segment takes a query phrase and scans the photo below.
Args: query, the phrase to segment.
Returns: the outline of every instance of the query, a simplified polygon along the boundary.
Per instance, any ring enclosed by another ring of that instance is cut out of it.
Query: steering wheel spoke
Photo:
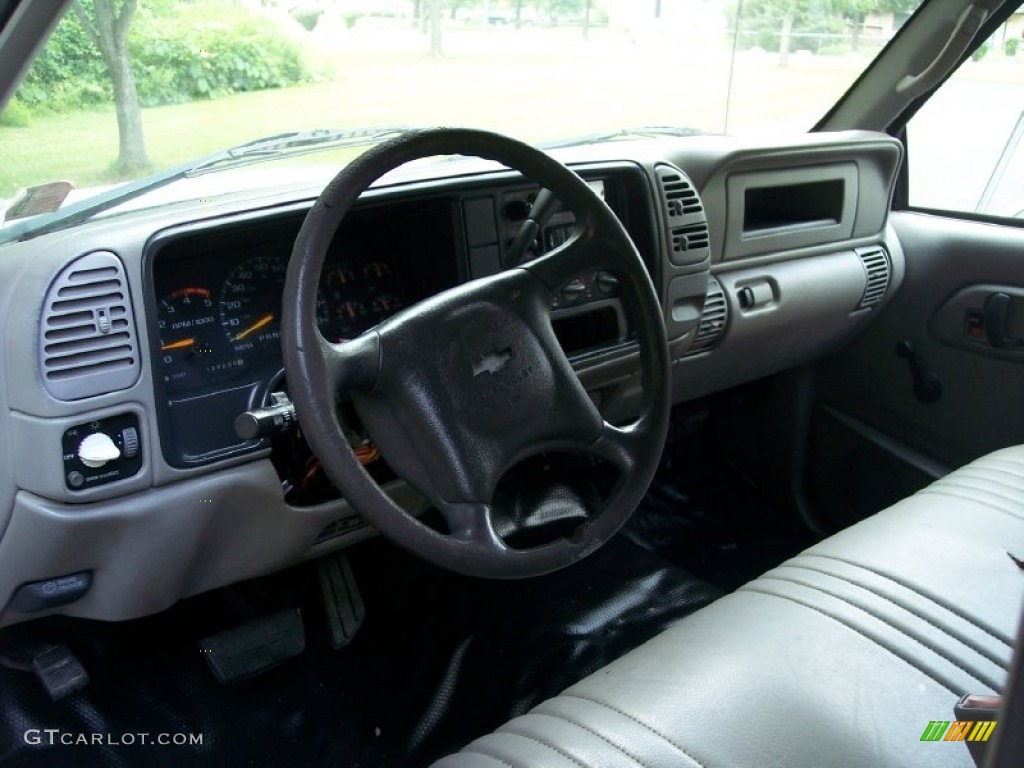
[[[646,438],[642,431],[642,423],[637,423],[625,428],[615,426],[606,421],[600,434],[596,440],[586,448],[586,452],[609,462],[625,476],[635,471],[637,467],[638,456],[642,454],[643,442]]]
[[[489,504],[466,502],[464,503],[450,503],[439,505],[439,510],[449,529],[448,535],[455,539],[469,543],[500,555],[509,550],[496,531],[493,520],[493,509]]]
[[[331,386],[334,391],[343,390],[369,391],[375,386],[380,369],[381,343],[379,333],[370,331],[356,338],[339,343],[333,343],[321,338],[320,349],[327,371]]]
[[[521,267],[536,277],[541,285],[548,290],[548,303],[566,283],[589,270],[615,267],[614,251],[607,242],[602,242],[588,227],[581,227],[575,236],[555,249],[531,261],[525,263]]]

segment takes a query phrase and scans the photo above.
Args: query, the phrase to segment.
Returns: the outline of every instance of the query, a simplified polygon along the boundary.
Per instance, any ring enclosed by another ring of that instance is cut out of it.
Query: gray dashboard
[[[373,535],[343,499],[329,496],[298,504],[289,496],[271,440],[199,443],[192,452],[177,450],[185,430],[203,430],[210,418],[187,400],[243,388],[243,396],[205,412],[263,405],[280,381],[269,310],[254,291],[249,315],[235,316],[233,301],[219,295],[238,286],[259,243],[286,242],[319,191],[315,188],[233,196],[115,214],[66,231],[0,247],[0,325],[4,338],[0,417],[0,608],[0,626],[55,612],[115,621],[158,611],[183,597],[293,564]],[[610,142],[554,152],[600,189],[635,240],[661,296],[673,363],[674,398],[679,403],[815,359],[853,337],[893,295],[903,278],[903,254],[886,220],[902,147],[885,134],[857,133],[804,135],[770,145],[719,137]],[[358,304],[399,308],[429,292],[501,269],[519,212],[537,190],[530,182],[481,160],[423,164],[391,174],[366,193],[358,211],[367,230],[350,250],[373,252],[374,233],[399,206],[431,210],[386,250],[403,253],[426,233],[444,247],[436,252],[438,282],[418,272],[413,290],[396,305],[373,303],[396,291],[366,282],[357,302],[340,291],[324,313],[358,311]],[[612,280],[595,272],[566,287],[552,311],[578,375],[609,421],[628,421],[639,398],[636,353]],[[200,364],[186,371],[187,388],[167,389],[177,361],[166,363],[167,352],[213,348],[190,331],[202,325],[219,343],[263,355],[239,378]],[[210,302],[175,338],[159,336],[169,295]],[[571,213],[555,212],[535,248],[554,247],[573,227]],[[419,495],[398,478],[381,475],[388,492],[415,513],[423,506]],[[342,268],[378,270],[381,256],[355,257]],[[413,268],[407,252],[388,266],[400,275]],[[259,268],[287,256],[274,251]],[[102,432],[83,452],[83,440]]]

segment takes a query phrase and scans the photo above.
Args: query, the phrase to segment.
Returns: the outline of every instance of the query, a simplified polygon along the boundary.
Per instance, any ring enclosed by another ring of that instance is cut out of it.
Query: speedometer
[[[279,254],[263,254],[243,260],[231,271],[222,286],[219,305],[221,327],[226,335],[227,343],[236,357],[244,361],[246,365],[263,360],[280,362],[280,322],[282,299],[287,268],[286,258]],[[323,301],[318,297],[317,316],[322,322]]]
[[[238,356],[247,359],[258,356],[261,351],[271,349],[275,351],[279,349],[280,329],[280,309],[286,270],[285,260],[269,255],[260,255],[240,262],[229,274],[222,287],[220,301],[220,323],[227,337],[228,344]]]

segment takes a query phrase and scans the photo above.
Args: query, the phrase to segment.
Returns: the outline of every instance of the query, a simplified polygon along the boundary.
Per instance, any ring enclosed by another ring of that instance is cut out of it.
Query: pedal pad
[[[233,682],[258,675],[303,652],[305,648],[305,635],[301,614],[298,608],[291,608],[253,620],[234,628],[201,639],[199,646],[217,680],[222,683]]]
[[[344,551],[318,560],[317,567],[330,636],[331,646],[336,650],[345,646],[353,639],[361,625],[365,615],[365,607],[348,558]]]
[[[90,680],[89,675],[70,649],[63,645],[47,645],[33,650],[30,666],[35,675],[43,685],[52,700],[57,701],[86,686]]]

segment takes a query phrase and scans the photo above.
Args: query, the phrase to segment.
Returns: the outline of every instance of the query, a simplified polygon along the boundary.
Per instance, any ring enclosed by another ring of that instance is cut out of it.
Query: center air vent
[[[707,292],[699,324],[692,343],[685,356],[689,356],[708,351],[716,346],[724,333],[728,319],[728,307],[724,291],[720,283],[713,277],[709,277]]]
[[[868,308],[879,303],[884,297],[889,285],[891,277],[891,264],[887,251],[881,245],[856,250],[866,273],[866,281],[864,293],[858,305],[858,309]]]
[[[667,214],[670,218],[675,217],[682,217],[689,214],[698,214],[703,212],[703,206],[697,193],[689,179],[679,170],[666,165],[659,165],[656,170]]]
[[[47,391],[60,400],[74,400],[123,389],[132,385],[139,375],[140,365],[134,320],[123,265],[114,253],[94,252],[81,257],[67,266],[52,283],[46,295],[40,326],[39,342],[41,374]]]
[[[701,263],[710,257],[710,244],[708,227],[703,205],[693,184],[683,172],[673,166],[659,163],[655,170],[659,186],[666,228],[666,238],[672,263],[678,266],[683,266]]]

